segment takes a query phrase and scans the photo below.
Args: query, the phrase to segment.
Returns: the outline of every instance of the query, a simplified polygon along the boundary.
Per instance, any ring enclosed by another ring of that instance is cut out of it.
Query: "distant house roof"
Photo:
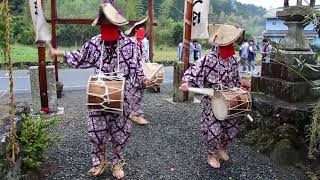
[[[263,32],[263,36],[286,36],[288,32],[287,30],[272,30],[270,31],[266,30]],[[317,32],[309,30],[306,30],[304,31],[306,36],[310,37],[311,36],[318,36]]]
[[[276,16],[276,12],[279,11],[283,10],[283,7],[277,7],[279,8],[274,8],[269,10],[263,17],[266,18],[278,18]],[[316,5],[315,7],[316,9],[320,9],[320,5]]]
[[[279,11],[280,11],[284,8],[275,8],[271,9],[262,17],[267,18],[278,18],[276,16],[276,12]]]

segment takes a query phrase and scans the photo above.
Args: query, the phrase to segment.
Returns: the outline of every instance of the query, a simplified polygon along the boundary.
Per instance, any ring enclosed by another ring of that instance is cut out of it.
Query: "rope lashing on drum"
[[[14,99],[13,86],[14,88],[13,79],[13,75],[12,58],[11,54],[10,37],[10,21],[11,19],[9,13],[9,5],[8,0],[4,0],[3,3],[3,8],[5,24],[6,29],[5,30],[6,49],[6,53],[8,60],[9,82],[10,80],[10,111],[9,109],[10,117],[10,138],[11,158],[11,162],[14,166],[15,165],[16,155],[19,151],[19,147],[16,140],[16,126],[14,117],[15,115]]]

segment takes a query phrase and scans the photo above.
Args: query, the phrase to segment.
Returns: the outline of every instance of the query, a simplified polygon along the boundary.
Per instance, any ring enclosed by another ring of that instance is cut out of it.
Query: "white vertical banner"
[[[192,24],[191,39],[207,39],[209,38],[208,27],[208,20],[209,10],[210,0],[193,0],[193,7]]]
[[[49,30],[47,22],[46,22],[41,3],[41,0],[29,0],[29,4],[31,16],[32,17],[33,25],[36,37],[35,38],[35,42],[42,41],[47,41],[45,42],[51,41],[52,37],[51,38],[51,33]]]

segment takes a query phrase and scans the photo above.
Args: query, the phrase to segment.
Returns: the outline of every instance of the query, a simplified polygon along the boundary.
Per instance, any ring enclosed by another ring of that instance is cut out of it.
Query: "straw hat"
[[[218,46],[226,46],[231,44],[237,41],[238,39],[243,37],[245,32],[245,30],[241,28],[237,27],[233,25],[217,24],[210,24],[209,27],[209,37],[210,35],[209,42],[210,44],[214,44]]]
[[[121,26],[125,25],[129,23],[127,19],[125,18],[120,14],[118,12],[113,6],[113,5],[109,3],[105,3],[100,5],[99,14],[97,18],[96,18],[92,24],[92,26],[95,26],[100,23],[100,18],[104,16],[109,22],[117,26]]]
[[[134,33],[134,29],[138,26],[141,25],[145,26],[146,33],[148,31],[147,27],[146,29],[148,22],[149,18],[147,15],[145,18],[140,21],[136,22],[131,28],[126,31],[125,30],[125,35],[129,36],[133,36],[135,32]]]

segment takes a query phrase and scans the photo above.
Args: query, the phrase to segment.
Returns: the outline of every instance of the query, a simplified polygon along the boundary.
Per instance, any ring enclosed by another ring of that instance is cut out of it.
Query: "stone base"
[[[179,89],[181,84],[182,84],[182,80],[184,73],[184,66],[183,62],[175,62],[174,64],[174,68],[173,85],[173,101],[176,102],[193,102],[194,98],[194,97],[193,93],[188,93],[188,96],[182,91]]]
[[[274,130],[278,127],[284,124],[294,124],[298,129],[298,131],[303,132],[306,125],[310,123],[310,118],[312,115],[313,110],[316,105],[317,101],[295,103],[291,103],[284,101],[265,95],[261,93],[251,93],[252,99],[252,107],[254,111],[258,111],[258,115],[253,113],[254,120],[255,119],[253,123],[249,123],[252,127],[256,125],[256,128],[270,128]],[[269,119],[265,117],[271,118]]]
[[[253,102],[251,115],[255,121],[251,122],[245,120],[241,121],[241,130],[239,136],[242,142],[253,146],[257,151],[271,156],[274,161],[281,164],[292,165],[305,159],[307,156],[306,150],[308,146],[307,140],[308,128],[310,124],[313,109],[316,105],[316,102],[304,103],[290,103],[258,93],[251,93]],[[295,156],[293,159],[283,154],[290,154]]]
[[[290,102],[294,102],[303,101],[313,100],[319,98],[320,96],[319,92],[313,89],[312,88],[307,82],[291,82],[278,79],[275,79],[267,77],[256,76],[252,76],[251,83],[251,91],[254,92],[261,92],[268,95]]]
[[[47,87],[48,107],[51,113],[52,112],[56,112],[57,110],[57,88],[55,76],[55,67],[51,65],[52,66],[46,66],[46,71]],[[30,72],[30,81],[31,85],[32,101],[33,109],[35,113],[40,112],[42,108],[40,92],[39,73],[38,66],[32,66],[29,68]]]
[[[318,72],[316,72],[306,67],[299,71],[297,66],[289,66],[296,70],[295,71],[283,65],[276,62],[271,62],[269,63],[263,63],[262,66],[261,72],[261,76],[273,78],[281,79],[283,80],[296,82],[297,81],[305,81],[304,77],[305,78],[309,80],[315,80],[320,79],[320,73]],[[300,74],[296,73],[299,72]]]
[[[276,60],[283,63],[287,65],[298,65],[297,58],[299,61],[314,65],[317,64],[317,60],[318,56],[317,54],[311,51],[290,51],[280,50],[271,54],[271,58],[274,60]]]

